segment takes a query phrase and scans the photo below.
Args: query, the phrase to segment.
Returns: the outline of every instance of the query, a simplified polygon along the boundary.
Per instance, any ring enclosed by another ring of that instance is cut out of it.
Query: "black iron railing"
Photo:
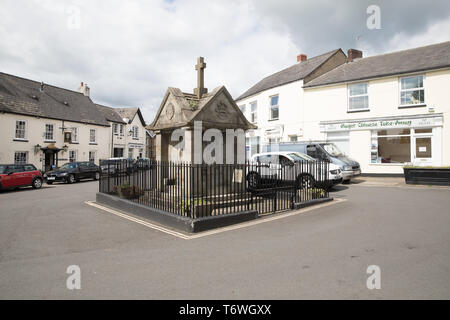
[[[260,163],[196,165],[189,163],[182,163],[151,161],[140,161],[134,162],[127,160],[114,161],[108,160],[100,163],[102,170],[99,186],[99,192],[113,195],[177,215],[193,218],[199,218],[234,213],[251,210],[256,210],[261,214],[292,209],[296,204],[310,201],[315,199],[328,198],[328,187],[329,163],[318,161],[306,161],[288,165],[284,165],[276,163]]]

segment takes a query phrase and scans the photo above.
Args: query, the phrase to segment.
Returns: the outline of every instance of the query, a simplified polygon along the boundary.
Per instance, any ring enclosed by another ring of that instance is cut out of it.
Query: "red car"
[[[31,186],[35,189],[38,189],[42,187],[43,178],[41,173],[34,165],[30,164],[17,165],[13,164],[9,164],[5,165],[0,165],[0,190],[7,189],[13,189],[26,186]]]

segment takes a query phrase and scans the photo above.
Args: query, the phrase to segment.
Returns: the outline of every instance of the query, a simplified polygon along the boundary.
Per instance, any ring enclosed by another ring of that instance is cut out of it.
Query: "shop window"
[[[411,161],[411,140],[410,129],[395,129],[391,130],[384,130],[374,131],[373,134],[371,149],[371,157],[372,163],[392,163],[403,164]]]
[[[415,129],[415,134],[430,134],[432,133],[432,129]]]
[[[406,77],[400,79],[400,106],[409,106],[420,105],[425,103],[424,77],[425,76],[422,75],[418,76]]]

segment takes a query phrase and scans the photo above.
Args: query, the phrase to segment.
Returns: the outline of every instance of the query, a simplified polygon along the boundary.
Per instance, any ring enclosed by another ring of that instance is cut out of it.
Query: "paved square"
[[[98,184],[94,182],[83,182],[72,185],[45,186],[42,190],[25,190],[0,193],[0,298],[63,299],[108,299],[292,299],[312,298],[351,299],[377,299],[450,298],[450,209],[450,188],[410,187],[393,181],[371,183],[369,179],[356,184],[339,186],[331,195],[348,201],[261,224],[215,234],[187,241],[146,227],[87,205],[84,201],[93,201]],[[72,264],[81,267],[81,290],[67,290],[66,285],[66,268]],[[381,290],[368,290],[366,286],[367,275],[366,270],[369,265],[378,265],[381,269]]]

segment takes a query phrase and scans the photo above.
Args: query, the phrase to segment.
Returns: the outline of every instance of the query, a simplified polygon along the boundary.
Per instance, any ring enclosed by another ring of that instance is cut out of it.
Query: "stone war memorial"
[[[222,192],[223,188],[230,189],[233,176],[242,176],[242,171],[225,172],[226,167],[219,165],[226,164],[245,164],[245,130],[257,128],[247,120],[238,107],[225,87],[221,86],[209,93],[204,86],[204,71],[206,64],[203,58],[199,57],[196,67],[197,73],[197,86],[192,93],[185,93],[177,88],[168,88],[160,107],[152,124],[147,127],[156,133],[156,160],[161,162],[184,163],[195,165],[192,171],[192,184],[182,179],[191,177],[183,173],[170,171],[169,168],[161,168],[158,182],[160,187],[167,187],[167,185],[188,186],[182,191],[187,192],[201,193],[209,189],[210,193]],[[205,168],[204,164],[220,166]]]
[[[326,190],[315,187],[316,182],[325,182],[329,164],[318,161],[291,164],[250,162],[245,157],[245,132],[257,127],[248,121],[224,86],[220,86],[209,92],[204,84],[204,73],[206,64],[203,58],[199,57],[195,66],[197,73],[197,86],[192,93],[186,93],[177,88],[168,88],[153,121],[147,128],[155,133],[156,161],[131,163],[126,161],[116,164],[101,174],[97,201],[144,218],[188,232],[197,232],[258,218],[258,215],[278,212],[330,200]]]

